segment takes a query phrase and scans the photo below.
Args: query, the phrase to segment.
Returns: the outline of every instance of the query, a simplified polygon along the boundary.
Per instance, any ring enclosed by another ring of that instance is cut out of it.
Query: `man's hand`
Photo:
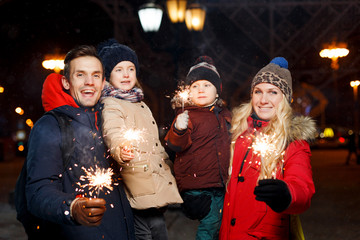
[[[104,199],[98,198],[90,198],[82,197],[80,198],[76,198],[71,205],[70,208],[72,218],[78,223],[85,226],[99,226],[101,223],[102,218],[106,210],[105,206],[106,202]]]
[[[188,112],[186,109],[184,112],[178,115],[175,123],[175,127],[176,129],[181,131],[182,130],[183,130],[187,129],[188,125],[189,115],[188,116]]]

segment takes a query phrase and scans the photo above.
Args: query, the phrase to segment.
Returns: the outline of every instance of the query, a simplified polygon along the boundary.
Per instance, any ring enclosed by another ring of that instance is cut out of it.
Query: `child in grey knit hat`
[[[225,187],[228,176],[230,138],[229,136],[228,127],[231,120],[231,115],[228,109],[224,105],[219,97],[222,89],[222,81],[211,57],[201,55],[190,69],[186,77],[185,84],[189,91],[189,97],[190,101],[186,101],[184,110],[175,97],[173,102],[173,106],[177,114],[170,129],[165,138],[170,149],[174,150],[176,154],[174,165],[175,176],[182,196],[184,201],[182,208],[185,215],[191,219],[195,219],[200,221],[196,235],[196,239],[218,239],[218,232],[220,227]]]

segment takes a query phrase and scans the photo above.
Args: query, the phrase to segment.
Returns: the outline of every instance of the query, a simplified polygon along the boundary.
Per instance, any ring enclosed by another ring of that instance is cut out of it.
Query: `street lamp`
[[[357,101],[357,97],[358,93],[357,95],[358,89],[357,91],[359,84],[360,86],[360,81],[358,80],[354,80],[356,81],[351,81],[350,84],[350,86],[353,88],[354,98],[355,103]]]
[[[193,3],[186,9],[187,1],[181,0],[169,0],[166,2],[167,6],[167,10],[170,20],[174,23],[181,22],[185,21],[188,30],[193,31],[202,31],[204,26],[206,13],[206,9],[201,5],[197,3]],[[161,24],[163,11],[161,7],[153,2],[151,2],[140,6],[138,13],[140,20],[141,25],[145,32],[155,32],[159,30]]]
[[[349,54],[349,50],[347,48],[347,44],[345,43],[339,43],[333,42],[330,44],[324,46],[326,47],[319,52],[321,53],[319,53],[322,58],[329,58],[332,60],[331,67],[332,69],[337,70],[339,69],[338,58],[345,57]]]
[[[202,31],[204,26],[206,14],[206,8],[197,3],[194,3],[190,5],[186,11],[185,16],[185,22],[188,29],[188,30],[193,31]]]
[[[31,119],[27,119],[26,122],[26,123],[31,129],[34,125],[34,124],[32,120]]]
[[[358,110],[359,106],[358,101],[358,87],[360,84],[360,80],[350,81],[350,85],[353,89],[354,99],[354,126],[355,136],[355,140],[356,152],[358,148],[359,138],[358,119],[359,121]]]
[[[23,115],[24,114],[24,110],[20,107],[17,107],[15,110],[16,113],[20,115]]]
[[[4,91],[4,87],[0,86],[0,93],[3,93]]]
[[[341,43],[336,43],[334,40],[332,43],[324,45],[324,49],[321,50],[319,54],[322,58],[329,58],[332,60],[331,65],[332,70],[333,68],[332,75],[332,79],[334,83],[335,103],[335,107],[336,111],[335,118],[336,124],[338,124],[339,114],[338,115],[339,101],[338,94],[337,89],[338,91],[337,82],[337,71],[339,68],[338,59],[342,57],[346,57],[349,53],[349,51],[347,48],[347,44],[345,43],[339,42]]]
[[[64,60],[65,56],[57,54],[53,55],[54,54],[47,54],[49,55],[45,55],[45,59],[42,63],[42,66],[46,69],[50,69],[55,71],[53,72],[60,73],[60,71],[64,69]]]
[[[185,17],[185,13],[187,4],[187,1],[185,0],[168,0],[166,1],[167,11],[168,15],[172,23],[183,22],[184,22]]]
[[[153,2],[152,2],[141,5],[138,11],[139,19],[140,17],[140,22],[145,32],[156,32],[159,30],[161,23],[163,12],[162,8],[158,5]]]

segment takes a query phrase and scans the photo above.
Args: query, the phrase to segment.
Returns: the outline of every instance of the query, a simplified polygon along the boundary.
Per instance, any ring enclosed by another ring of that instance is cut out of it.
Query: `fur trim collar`
[[[289,121],[291,121],[289,125],[290,127],[287,134],[288,138],[288,142],[292,142],[298,140],[304,140],[308,142],[314,141],[316,136],[316,126],[315,122],[312,118],[304,116],[295,116]],[[268,121],[263,121],[265,120],[258,119],[253,115],[248,118],[248,122],[249,126],[256,128],[262,128],[266,127],[269,123]]]
[[[314,120],[309,117],[305,116],[295,116],[291,121],[289,134],[289,138],[290,142],[297,140],[305,140],[309,142],[315,140],[316,134],[316,124]]]

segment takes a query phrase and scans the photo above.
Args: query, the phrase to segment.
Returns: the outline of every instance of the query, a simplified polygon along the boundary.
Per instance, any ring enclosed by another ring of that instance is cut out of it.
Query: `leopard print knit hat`
[[[251,86],[251,96],[254,88],[257,84],[264,83],[269,83],[279,88],[284,94],[287,100],[291,103],[292,97],[292,78],[289,70],[288,69],[288,63],[286,59],[282,57],[277,57],[272,59],[270,63],[264,67],[257,73],[253,79]]]

